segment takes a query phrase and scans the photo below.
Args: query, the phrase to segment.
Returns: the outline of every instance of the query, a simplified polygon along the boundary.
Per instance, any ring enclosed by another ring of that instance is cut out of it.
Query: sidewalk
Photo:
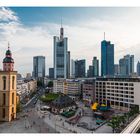
[[[45,116],[44,120],[46,123],[47,124],[56,130],[56,132],[65,133],[72,133],[72,131],[74,131],[78,133],[90,133],[92,132],[88,130],[81,127],[77,127],[76,125],[72,125],[64,121],[67,120],[63,117],[58,115],[55,115],[49,112],[50,111],[44,111],[48,113],[44,114],[40,112],[42,111],[38,110],[37,112],[39,116]],[[38,105],[35,107],[39,109],[39,107]]]

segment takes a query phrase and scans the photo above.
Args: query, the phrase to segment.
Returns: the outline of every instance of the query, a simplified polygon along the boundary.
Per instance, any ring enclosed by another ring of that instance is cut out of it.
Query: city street
[[[41,97],[44,93],[44,89],[42,89],[38,91],[38,92],[35,96],[24,105],[23,110],[21,113],[17,114],[17,120],[15,120],[11,122],[5,122],[1,124],[0,125],[0,133],[111,133],[112,131],[111,127],[107,126],[106,124],[97,129],[93,131],[87,129],[82,127],[78,127],[77,124],[73,125],[66,122],[66,118],[62,116],[53,114],[48,111],[41,111],[40,109],[42,105],[38,99],[39,99],[40,95]],[[78,105],[79,109],[77,110],[77,114],[78,113],[84,110],[84,113],[82,117],[80,118],[79,123],[86,123],[94,128],[98,127],[97,126],[95,121],[93,118],[92,112],[91,109],[84,107],[82,103],[79,102]]]
[[[42,95],[43,95],[44,91],[44,89],[40,89],[42,90],[38,91],[38,94],[33,97],[23,108],[23,111],[21,113],[17,114],[17,118],[20,118],[11,122],[5,122],[0,124],[0,133],[51,133],[55,132],[55,130],[51,128],[51,127],[44,123],[43,119],[38,115],[35,109],[35,103],[36,103],[38,98]]]

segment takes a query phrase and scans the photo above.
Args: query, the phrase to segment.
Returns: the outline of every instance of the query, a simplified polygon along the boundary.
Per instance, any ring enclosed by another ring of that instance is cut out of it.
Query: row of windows
[[[96,88],[103,88],[103,89],[107,88],[120,89],[129,89],[133,90],[135,88],[131,87],[127,86],[128,87],[124,86],[126,87],[122,86],[100,86],[96,85]]]
[[[124,93],[133,92],[133,90],[127,90],[117,89],[115,90],[111,89],[113,90],[109,89],[96,89],[96,92],[100,92],[98,91],[102,92],[100,91],[107,92],[119,92],[123,93],[124,91]]]
[[[129,83],[108,83],[102,82],[104,83],[100,82],[96,82],[97,85],[107,85],[105,84],[110,85],[120,85],[129,86],[127,85],[132,86],[135,84],[131,83],[127,84]]]
[[[117,105],[126,104],[124,103],[125,101],[128,105],[128,103],[133,103],[135,101],[131,100],[125,99],[111,98],[112,97],[108,98],[107,97],[107,101],[108,101],[112,102],[111,104],[113,105],[113,102],[116,102],[119,104]],[[97,102],[102,101],[106,102],[106,100],[105,100],[101,98],[99,98],[97,97],[96,101],[99,101]]]
[[[113,92],[115,93],[109,92],[102,92],[98,91],[100,92],[96,91],[96,94],[104,94],[104,95],[108,94],[111,95],[109,94],[118,95],[116,94],[125,95],[123,94],[130,95],[134,95],[134,92],[126,92],[128,91],[124,92],[126,91],[122,92],[121,90],[121,92],[119,91]]]
[[[6,90],[6,76],[3,76],[3,90]],[[13,76],[12,79],[12,89],[14,89],[15,76]]]

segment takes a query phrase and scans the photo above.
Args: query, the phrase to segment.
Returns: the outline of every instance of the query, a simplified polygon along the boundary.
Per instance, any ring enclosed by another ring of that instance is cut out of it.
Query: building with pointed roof
[[[17,86],[17,80],[16,82],[17,76],[17,71],[14,71],[14,61],[12,57],[12,54],[10,50],[9,43],[8,44],[8,50],[6,51],[5,58],[3,60],[3,69],[4,70],[0,71],[0,121],[10,121],[16,118],[16,113],[17,97],[17,90],[16,92]]]

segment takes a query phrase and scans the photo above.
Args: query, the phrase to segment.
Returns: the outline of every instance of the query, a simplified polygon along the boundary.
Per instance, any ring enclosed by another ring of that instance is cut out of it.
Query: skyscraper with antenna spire
[[[114,76],[114,44],[110,44],[112,43],[110,41],[106,41],[105,36],[105,31],[104,33],[104,39],[101,43],[101,76]]]
[[[60,36],[61,37],[54,36],[54,76],[55,80],[57,78],[63,78],[65,79],[69,77],[69,72],[68,74],[70,67],[71,66],[67,65],[71,63],[67,61],[70,61],[69,55],[70,57],[70,51],[68,54],[68,47],[67,43],[68,39],[67,37],[64,37],[64,29],[62,25],[62,18],[61,20]]]

